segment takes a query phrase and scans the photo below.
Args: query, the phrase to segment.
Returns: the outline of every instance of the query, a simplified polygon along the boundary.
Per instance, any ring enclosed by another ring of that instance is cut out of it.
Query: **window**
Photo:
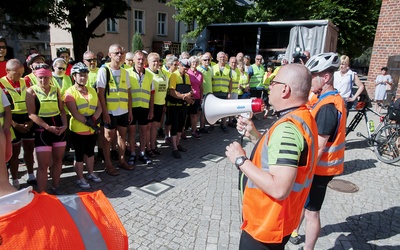
[[[163,36],[167,36],[167,14],[165,13],[158,13],[158,31],[157,29],[158,35]]]
[[[137,32],[141,34],[144,34],[144,11],[139,10],[135,10],[134,15],[135,28],[135,32]]]
[[[118,32],[118,20],[114,19],[109,19],[111,18],[107,19],[107,32],[116,33]]]
[[[166,3],[166,0],[158,0],[159,3]]]

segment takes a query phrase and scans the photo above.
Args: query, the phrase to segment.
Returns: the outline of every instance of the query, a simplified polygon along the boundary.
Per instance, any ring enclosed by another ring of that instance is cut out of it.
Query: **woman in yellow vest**
[[[52,178],[52,186],[51,191],[55,194],[61,194],[59,187],[60,176],[62,171],[62,160],[66,144],[65,137],[65,132],[67,128],[67,120],[59,89],[51,83],[52,72],[47,64],[40,64],[34,72],[38,80],[38,84],[32,86],[27,90],[26,97],[26,103],[29,117],[35,124],[35,146],[38,165],[37,175],[38,193],[46,190],[48,171],[49,166],[52,166],[51,176]]]
[[[75,84],[67,89],[63,98],[66,105],[71,115],[69,126],[71,133],[71,142],[75,150],[75,156],[74,165],[78,178],[77,185],[83,189],[87,189],[91,187],[83,175],[83,163],[86,155],[85,163],[88,170],[87,179],[96,182],[101,182],[101,179],[93,172],[94,162],[94,150],[97,138],[97,134],[100,128],[98,126],[97,121],[101,115],[102,109],[95,89],[86,84],[87,83],[89,70],[85,64],[79,62],[72,66],[71,75]]]

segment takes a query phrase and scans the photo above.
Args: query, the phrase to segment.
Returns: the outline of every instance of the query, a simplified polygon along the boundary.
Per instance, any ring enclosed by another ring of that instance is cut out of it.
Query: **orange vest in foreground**
[[[333,142],[327,142],[323,152],[320,159],[317,164],[315,175],[326,176],[330,176],[337,175],[342,173],[344,169],[345,140],[346,126],[346,109],[345,104],[342,97],[336,91],[332,91],[332,94],[329,94],[318,101],[315,105],[315,107],[310,111],[315,118],[319,110],[322,106],[330,103],[334,104],[338,112],[338,128]]]
[[[248,178],[243,200],[243,221],[242,229],[248,233],[256,240],[265,243],[281,243],[284,237],[291,234],[299,223],[301,212],[304,205],[310,189],[313,177],[317,159],[317,152],[318,144],[317,140],[318,132],[316,124],[309,110],[305,106],[300,108],[287,114],[276,122],[269,130],[267,134],[263,136],[255,149],[255,153],[252,162],[258,167],[268,172],[269,167],[267,162],[268,156],[268,148],[267,147],[269,138],[278,124],[288,121],[293,123],[304,136],[308,148],[307,165],[303,166],[298,166],[298,172],[292,190],[287,198],[283,200],[277,200],[265,193],[255,185]]]
[[[101,190],[89,193],[84,192],[73,195],[69,195],[55,196],[44,193],[39,194],[34,191],[34,197],[31,203],[24,207],[16,211],[0,217],[0,249],[70,249],[74,250],[85,249],[113,249],[117,250],[124,249],[128,249],[128,240],[126,231],[112,206]]]

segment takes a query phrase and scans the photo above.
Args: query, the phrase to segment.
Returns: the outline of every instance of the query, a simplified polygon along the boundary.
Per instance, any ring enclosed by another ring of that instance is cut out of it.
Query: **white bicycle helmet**
[[[330,69],[336,70],[339,66],[340,64],[340,60],[338,56],[338,54],[331,52],[327,53],[323,53],[312,56],[307,62],[305,66],[312,72],[310,73],[317,73]]]
[[[79,63],[74,64],[72,68],[71,69],[71,74],[80,73],[88,73],[89,71],[88,67],[83,63],[81,62],[77,62]]]

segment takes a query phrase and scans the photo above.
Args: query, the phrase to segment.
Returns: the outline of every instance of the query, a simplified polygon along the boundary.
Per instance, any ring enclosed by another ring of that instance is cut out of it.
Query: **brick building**
[[[368,80],[366,84],[366,88],[369,96],[373,99],[375,90],[374,82],[382,67],[387,66],[389,70],[388,73],[393,77],[394,85],[393,90],[397,90],[396,93],[397,99],[400,95],[400,88],[398,88],[400,73],[400,4],[399,0],[382,0],[382,4],[379,17],[370,63],[368,76]]]

